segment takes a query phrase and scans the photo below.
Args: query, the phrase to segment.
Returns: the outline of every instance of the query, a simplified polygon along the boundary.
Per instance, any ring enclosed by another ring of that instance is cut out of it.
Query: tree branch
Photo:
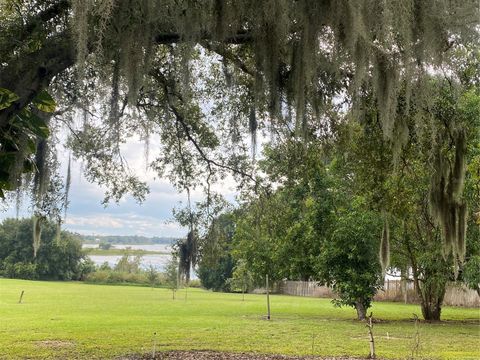
[[[65,34],[60,35],[49,39],[45,46],[37,51],[24,56],[8,66],[0,73],[0,82],[1,86],[6,88],[19,96],[19,100],[6,109],[0,110],[0,129],[8,125],[11,118],[16,115],[31,102],[37,94],[48,86],[53,78],[70,66],[74,65],[74,53],[71,42],[64,38]]]
[[[70,2],[66,0],[62,0],[55,3],[50,7],[42,11],[35,15],[28,18],[26,24],[22,26],[16,26],[17,24],[13,25],[6,29],[2,30],[2,33],[7,34],[15,34],[11,40],[11,45],[1,50],[7,55],[10,55],[18,45],[22,45],[25,41],[45,25],[49,21],[60,15],[66,14],[70,8]]]
[[[174,90],[171,90],[169,87],[168,80],[162,72],[158,70],[153,74],[156,78],[163,86],[163,90],[164,90],[169,107],[175,116],[177,121],[182,127],[188,140],[191,142],[201,157],[207,164],[210,170],[212,165],[222,169],[228,170],[232,172],[240,175],[251,180],[256,184],[258,184],[258,180],[253,176],[239,169],[233,167],[227,164],[221,163],[209,158],[192,134],[190,128],[185,119],[181,113],[178,109],[173,103],[171,97],[172,95],[176,95]]]
[[[241,30],[234,35],[222,39],[222,43],[233,44],[241,44],[250,43],[253,39],[251,33],[245,30]],[[168,44],[177,43],[185,41],[181,34],[173,32],[169,33],[160,33],[155,36],[154,39],[157,44]],[[211,34],[204,32],[200,38],[202,40],[212,40]]]
[[[247,67],[247,65],[231,52],[227,52],[222,46],[215,45],[207,41],[200,41],[200,45],[209,51],[214,52],[221,56],[225,59],[233,63],[237,67],[245,73],[253,77],[255,76],[255,72],[251,69]]]

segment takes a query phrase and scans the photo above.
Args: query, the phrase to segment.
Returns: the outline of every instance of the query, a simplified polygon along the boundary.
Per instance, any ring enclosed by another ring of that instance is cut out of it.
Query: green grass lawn
[[[171,290],[143,287],[94,285],[72,282],[40,282],[0,279],[0,358],[107,358],[122,354],[150,352],[156,335],[158,350],[206,349],[235,352],[261,352],[266,353],[332,355],[351,355],[362,356],[368,354],[367,330],[364,324],[356,321],[354,309],[335,309],[329,300],[275,295],[271,297],[272,321],[262,319],[266,311],[265,295],[247,295],[244,302],[238,294],[214,293],[197,289],[189,289],[186,301],[184,290],[178,291],[176,300],[172,300]],[[419,323],[420,358],[459,359],[480,359],[480,326],[478,309],[445,308],[442,315],[444,321],[440,323]],[[378,357],[397,359],[407,358],[411,352],[414,332],[413,313],[421,314],[418,306],[395,303],[375,303],[372,310],[375,318],[381,319],[374,329]],[[17,304],[21,290],[25,290],[23,304]]]

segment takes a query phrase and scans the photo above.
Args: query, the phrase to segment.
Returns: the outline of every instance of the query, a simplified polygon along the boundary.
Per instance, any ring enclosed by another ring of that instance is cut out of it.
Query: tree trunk
[[[432,271],[424,270],[427,275],[423,277],[427,277],[428,281],[422,280],[420,279],[419,268],[417,265],[417,259],[407,238],[406,244],[408,253],[410,258],[412,272],[414,280],[414,287],[417,294],[421,300],[421,309],[424,320],[431,321],[440,321],[441,311],[441,307],[446,289],[446,284],[442,281],[434,281],[430,279],[432,275]],[[417,222],[417,229],[421,228]],[[419,234],[421,233],[418,229]]]
[[[423,282],[420,290],[421,300],[421,306],[422,314],[425,320],[432,321],[440,321],[441,312],[441,308],[444,298],[446,290],[446,281],[431,281],[431,282]]]
[[[446,293],[444,291],[443,293],[440,297],[436,296],[432,296],[433,300],[431,297],[430,301],[426,300],[421,303],[422,310],[422,314],[424,319],[430,321],[440,321],[440,317],[442,310],[443,295]]]
[[[360,320],[365,320],[366,316],[366,309],[362,302],[358,301],[355,304],[355,308],[357,312],[357,319]]]
[[[422,314],[425,320],[430,321],[440,321],[441,312],[441,308],[439,304],[426,303],[422,302],[421,306]]]

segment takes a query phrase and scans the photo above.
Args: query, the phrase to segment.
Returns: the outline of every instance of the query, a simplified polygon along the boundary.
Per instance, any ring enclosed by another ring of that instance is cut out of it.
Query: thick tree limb
[[[24,43],[30,37],[40,29],[42,29],[46,23],[60,15],[65,15],[70,8],[70,2],[66,0],[62,0],[55,3],[50,7],[27,19],[24,26],[13,25],[1,31],[5,34],[13,34],[10,45],[1,50],[8,56],[16,48]]]
[[[53,78],[74,64],[75,60],[75,51],[72,39],[66,30],[55,37],[47,39],[45,44],[42,48],[35,52],[21,56],[14,62],[2,70],[0,74],[0,86],[12,91],[21,98],[8,108],[0,111],[0,129],[8,125],[10,119],[21,111],[24,107],[28,105],[37,94],[48,86]],[[51,19],[62,11],[66,11],[70,3],[66,1],[60,1],[57,5],[38,15],[38,21],[33,21],[30,25],[25,28],[23,41],[28,39],[28,33],[34,31],[39,21]],[[159,33],[155,38],[156,44],[170,44],[180,42],[184,40],[179,33]],[[241,31],[235,35],[227,38],[223,41],[228,44],[241,44],[249,42],[253,39],[247,31]],[[198,41],[211,39],[210,35],[206,33]]]
[[[0,111],[0,129],[8,125],[11,118],[17,114],[30,103],[37,94],[48,86],[53,78],[66,69],[74,64],[75,57],[71,42],[64,38],[62,33],[60,36],[48,40],[44,47],[37,51],[26,55],[17,60],[0,73],[0,87],[4,87],[18,95],[20,99],[11,106]]]
[[[222,40],[223,43],[230,44],[241,44],[250,43],[253,39],[253,38],[250,32],[244,30],[238,31],[235,35],[229,36]],[[157,44],[167,44],[178,43],[186,40],[178,33],[172,32],[170,33],[160,33],[155,36],[154,39]],[[205,40],[212,40],[212,36],[208,33],[204,33],[198,41]]]
[[[232,53],[226,51],[224,47],[213,44],[207,41],[201,41],[200,44],[203,47],[208,50],[216,53],[232,63],[241,70],[245,73],[253,77],[256,75],[254,70],[250,69],[243,61]]]

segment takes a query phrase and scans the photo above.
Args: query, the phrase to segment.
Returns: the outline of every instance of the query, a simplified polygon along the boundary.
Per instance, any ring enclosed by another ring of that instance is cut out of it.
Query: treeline
[[[42,228],[40,245],[35,257],[33,246],[33,219],[5,219],[0,225],[0,276],[11,278],[51,280],[83,280],[87,274],[94,270],[94,263],[82,252],[82,243],[76,235],[67,231],[59,231],[56,224],[45,221]]]
[[[420,299],[423,317],[428,320],[439,320],[447,281],[463,281],[480,293],[480,191],[480,91],[477,83],[455,84],[435,79],[436,92],[429,109],[417,108],[414,101],[400,103],[397,110],[408,131],[396,135],[403,137],[403,148],[394,148],[389,140],[381,137],[382,128],[375,103],[366,95],[364,105],[367,110],[360,123],[350,117],[340,117],[334,124],[336,137],[321,136],[309,130],[301,137],[293,132],[265,150],[259,165],[262,178],[250,197],[244,197],[239,209],[217,217],[201,239],[198,273],[203,285],[214,290],[231,290],[232,280],[240,278],[235,272],[238,266],[246,267],[251,282],[262,285],[267,274],[270,279],[312,280],[332,287],[338,296],[334,304],[356,307],[359,319],[364,317],[374,295],[383,284],[385,272],[399,271],[402,278],[414,281]],[[419,117],[426,126],[418,129]],[[453,188],[464,190],[453,194]]]
[[[170,245],[176,240],[175,238],[165,237],[148,237],[135,235],[129,236],[130,235],[121,236],[107,235],[109,236],[95,235],[89,235],[75,234],[80,238],[83,243],[96,243],[98,242],[114,244],[147,245],[159,244]]]

